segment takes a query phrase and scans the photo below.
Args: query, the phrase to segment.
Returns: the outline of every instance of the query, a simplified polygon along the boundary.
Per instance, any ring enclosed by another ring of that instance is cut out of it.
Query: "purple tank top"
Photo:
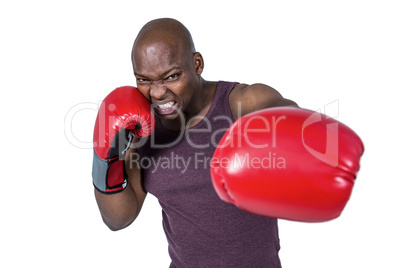
[[[234,120],[230,110],[228,98],[231,91],[236,83],[219,81],[212,104],[205,118],[193,127],[182,131],[174,131],[166,129],[162,126],[157,117],[155,132],[139,150],[144,178],[145,190],[157,197],[162,208],[163,226],[168,242],[170,255],[172,262],[170,267],[281,267],[278,252],[280,248],[278,233],[277,220],[250,214],[240,210],[233,205],[221,201],[215,192],[210,176],[209,166],[214,150],[224,133]]]

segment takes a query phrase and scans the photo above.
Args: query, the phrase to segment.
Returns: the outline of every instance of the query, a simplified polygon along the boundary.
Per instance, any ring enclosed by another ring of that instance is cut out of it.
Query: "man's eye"
[[[172,74],[174,75],[170,75],[167,79],[168,80],[172,80],[177,78],[178,76],[179,78],[179,74]]]
[[[149,82],[148,81],[148,79],[141,78],[137,78],[137,81],[141,83]]]

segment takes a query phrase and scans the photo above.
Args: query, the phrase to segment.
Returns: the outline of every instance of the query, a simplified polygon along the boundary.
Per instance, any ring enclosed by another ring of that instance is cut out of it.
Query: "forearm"
[[[94,133],[94,152],[92,176],[95,189],[95,197],[103,220],[108,227],[112,230],[119,230],[124,228],[131,224],[137,216],[144,201],[146,193],[141,184],[141,171],[139,165],[132,165],[129,161],[128,166],[124,164],[127,159],[122,159],[122,153],[127,158],[132,155],[131,152],[135,152],[135,146],[126,151],[126,142],[131,141],[135,144],[138,138],[149,136],[154,130],[154,119],[149,102],[135,87],[125,86],[117,88],[108,94],[102,102],[95,122]]]
[[[111,194],[105,194],[101,193],[95,189],[95,196],[102,218],[104,222],[111,230],[116,231],[124,228],[130,225],[135,219],[138,214],[139,207],[135,193],[131,185],[127,185],[127,186],[122,192]]]

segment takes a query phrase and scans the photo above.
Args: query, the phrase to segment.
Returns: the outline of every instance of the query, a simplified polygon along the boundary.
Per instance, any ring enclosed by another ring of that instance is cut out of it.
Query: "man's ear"
[[[193,58],[193,62],[197,75],[201,75],[203,71],[204,67],[204,61],[202,56],[199,52],[195,52]]]

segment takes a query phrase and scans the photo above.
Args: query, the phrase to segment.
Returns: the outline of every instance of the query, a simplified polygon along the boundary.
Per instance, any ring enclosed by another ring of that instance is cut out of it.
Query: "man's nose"
[[[163,99],[167,92],[167,90],[165,86],[164,87],[163,82],[157,81],[151,83],[150,94],[150,95],[153,99],[157,99],[159,100]]]

